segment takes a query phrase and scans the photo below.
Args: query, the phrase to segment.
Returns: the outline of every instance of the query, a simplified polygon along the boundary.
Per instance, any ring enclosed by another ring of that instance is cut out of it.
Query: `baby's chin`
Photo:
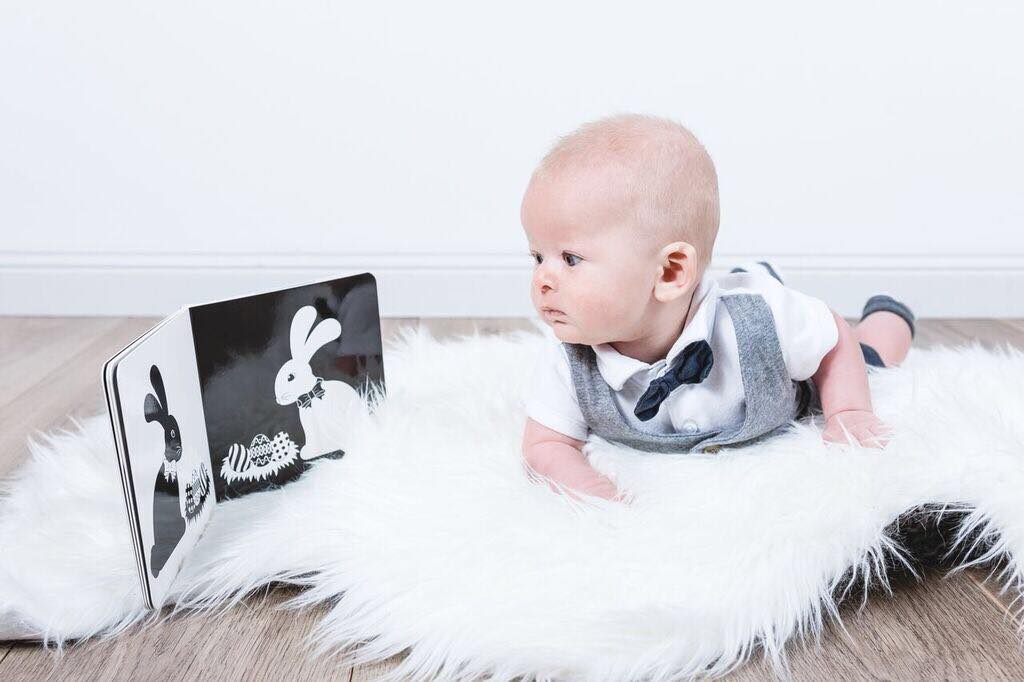
[[[561,342],[589,345],[590,341],[583,335],[579,331],[574,325],[560,321],[548,323],[555,335]]]

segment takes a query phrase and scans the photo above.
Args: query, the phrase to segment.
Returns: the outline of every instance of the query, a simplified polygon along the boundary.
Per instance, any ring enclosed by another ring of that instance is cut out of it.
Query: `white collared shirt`
[[[697,433],[724,428],[742,422],[745,414],[745,401],[734,329],[728,312],[716,315],[720,297],[727,294],[755,293],[763,296],[773,315],[785,364],[791,378],[798,381],[810,378],[817,370],[822,359],[838,343],[838,329],[830,309],[823,301],[784,286],[771,276],[762,272],[733,273],[714,278],[706,271],[695,293],[694,303],[698,308],[664,358],[651,364],[620,354],[609,343],[593,346],[600,374],[611,390],[619,410],[634,428],[651,433]],[[551,342],[538,358],[522,402],[529,417],[553,430],[579,440],[586,440],[589,430],[578,403],[564,347],[551,333]],[[705,338],[715,350],[713,367],[703,382],[679,387],[666,398],[654,418],[641,422],[634,414],[635,405],[652,381],[665,373],[675,356],[690,343]]]

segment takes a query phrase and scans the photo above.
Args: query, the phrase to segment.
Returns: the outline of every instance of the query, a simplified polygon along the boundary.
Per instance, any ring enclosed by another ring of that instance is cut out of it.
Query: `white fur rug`
[[[1004,584],[1020,589],[1024,551],[1024,353],[973,348],[914,350],[904,366],[872,375],[875,410],[897,429],[885,451],[824,445],[814,424],[802,423],[766,444],[709,455],[653,455],[619,448],[595,438],[586,446],[593,462],[636,496],[633,505],[575,503],[528,479],[518,451],[525,416],[518,399],[544,336],[527,332],[438,342],[427,333],[407,330],[385,349],[388,397],[360,426],[344,459],[321,461],[294,484],[223,504],[177,582],[178,607],[223,607],[271,580],[307,585],[294,604],[334,603],[315,635],[321,647],[355,648],[349,662],[364,662],[412,649],[394,677],[465,679],[477,676],[576,679],[674,678],[731,671],[758,648],[782,669],[788,639],[818,633],[850,574],[885,584],[885,562],[901,550],[885,530],[903,511],[932,502],[970,510],[961,528],[992,543],[982,560],[1005,552],[1010,560]],[[37,444],[0,501],[0,622],[25,634],[54,641],[117,631],[144,618],[108,422],[101,414]]]

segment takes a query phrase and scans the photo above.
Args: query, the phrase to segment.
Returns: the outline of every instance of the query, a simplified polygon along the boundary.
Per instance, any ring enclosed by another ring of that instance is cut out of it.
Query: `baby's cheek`
[[[580,315],[593,325],[600,327],[606,327],[621,316],[621,302],[615,295],[608,295],[604,291],[595,289],[587,292],[579,302]]]
[[[540,308],[539,298],[537,293],[536,288],[531,286],[530,292],[530,296],[531,302],[535,309],[539,310]]]

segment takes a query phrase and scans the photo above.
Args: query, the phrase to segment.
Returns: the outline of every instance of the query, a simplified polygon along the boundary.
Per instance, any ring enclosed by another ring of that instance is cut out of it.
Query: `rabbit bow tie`
[[[312,390],[299,396],[296,401],[297,405],[301,408],[306,408],[310,406],[314,398],[321,400],[326,391],[321,387],[322,379],[318,377],[316,383]]]
[[[652,381],[647,389],[639,399],[634,409],[634,414],[642,421],[648,421],[656,415],[661,404],[673,390],[684,384],[699,384],[707,377],[714,363],[711,347],[705,340],[698,340],[687,345],[672,362],[669,370],[662,376]]]

